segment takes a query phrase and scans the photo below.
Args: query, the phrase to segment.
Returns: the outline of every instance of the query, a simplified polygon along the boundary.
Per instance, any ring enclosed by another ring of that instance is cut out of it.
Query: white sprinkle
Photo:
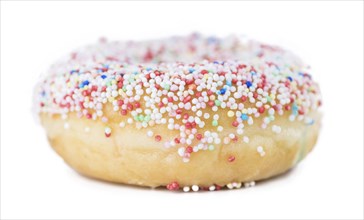
[[[153,135],[153,131],[149,130],[147,133],[148,138],[149,137],[152,137]]]
[[[65,122],[67,123],[64,123],[64,129],[69,129],[70,126],[69,123]]]
[[[111,128],[110,127],[106,127],[105,130],[105,131],[106,134],[110,134],[111,132]]]
[[[133,119],[132,118],[128,118],[127,120],[128,124],[132,124],[133,123]]]
[[[257,148],[257,152],[262,153],[264,151],[262,146],[258,146]]]
[[[195,185],[193,185],[192,188],[193,191],[195,192],[199,191],[199,186]]]
[[[249,139],[246,135],[245,137],[244,135],[243,140],[245,143],[249,143]]]
[[[184,192],[189,192],[190,191],[190,187],[188,186],[184,186],[183,189]]]

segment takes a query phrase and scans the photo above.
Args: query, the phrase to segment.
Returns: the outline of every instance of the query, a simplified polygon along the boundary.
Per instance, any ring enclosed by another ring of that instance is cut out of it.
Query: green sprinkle
[[[146,122],[149,122],[151,118],[150,115],[146,115],[144,118],[145,123]]]
[[[169,90],[170,89],[170,85],[166,84],[165,83],[164,88],[165,90]]]
[[[221,105],[221,101],[217,100],[215,100],[215,104],[216,106],[220,106]]]
[[[212,123],[213,126],[218,126],[218,121],[217,120],[213,120]]]

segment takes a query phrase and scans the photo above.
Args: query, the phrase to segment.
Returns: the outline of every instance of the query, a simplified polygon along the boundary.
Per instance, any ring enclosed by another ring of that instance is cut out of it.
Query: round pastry
[[[302,160],[312,149],[318,137],[321,115],[318,109],[321,104],[320,90],[309,74],[309,67],[293,54],[280,48],[234,36],[225,38],[207,37],[193,34],[189,36],[139,42],[108,42],[102,39],[98,44],[81,48],[53,65],[37,86],[35,94],[35,106],[50,143],[56,152],[73,168],[80,173],[94,178],[121,183],[153,187],[163,186],[171,190],[196,191],[200,189],[215,190],[225,187],[229,189],[252,186],[256,181],[272,177],[285,172]]]

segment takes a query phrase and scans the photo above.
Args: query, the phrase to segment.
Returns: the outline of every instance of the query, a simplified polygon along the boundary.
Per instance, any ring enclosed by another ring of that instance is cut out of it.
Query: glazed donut
[[[217,190],[225,187],[229,189],[253,186],[256,181],[266,179],[285,172],[302,160],[312,149],[318,137],[321,118],[321,97],[319,88],[309,73],[310,68],[289,51],[236,36],[221,38],[193,34],[186,36],[146,41],[109,42],[102,38],[99,43],[79,49],[55,63],[37,85],[35,91],[35,108],[52,147],[70,166],[80,173],[90,177],[113,182],[152,187],[163,186],[170,190],[196,191],[200,189]]]

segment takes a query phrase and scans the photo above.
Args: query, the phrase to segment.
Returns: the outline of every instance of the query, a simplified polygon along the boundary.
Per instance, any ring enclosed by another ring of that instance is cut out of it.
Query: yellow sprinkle
[[[271,94],[270,96],[273,101],[275,98],[276,98],[274,94]]]
[[[116,80],[112,80],[111,84],[112,83],[114,85],[117,83]]]
[[[250,91],[247,87],[245,90],[246,94],[247,93]]]
[[[89,98],[90,97],[86,96],[84,102],[89,102]]]
[[[234,112],[232,111],[228,111],[228,114],[227,112],[228,117],[233,117],[234,116]]]
[[[109,102],[113,102],[114,101],[114,97],[110,97],[108,98]]]
[[[248,110],[247,112],[247,109],[244,108],[242,111],[243,114],[247,114]]]
[[[215,100],[215,96],[213,95],[211,95],[210,98],[210,100],[214,101]]]

